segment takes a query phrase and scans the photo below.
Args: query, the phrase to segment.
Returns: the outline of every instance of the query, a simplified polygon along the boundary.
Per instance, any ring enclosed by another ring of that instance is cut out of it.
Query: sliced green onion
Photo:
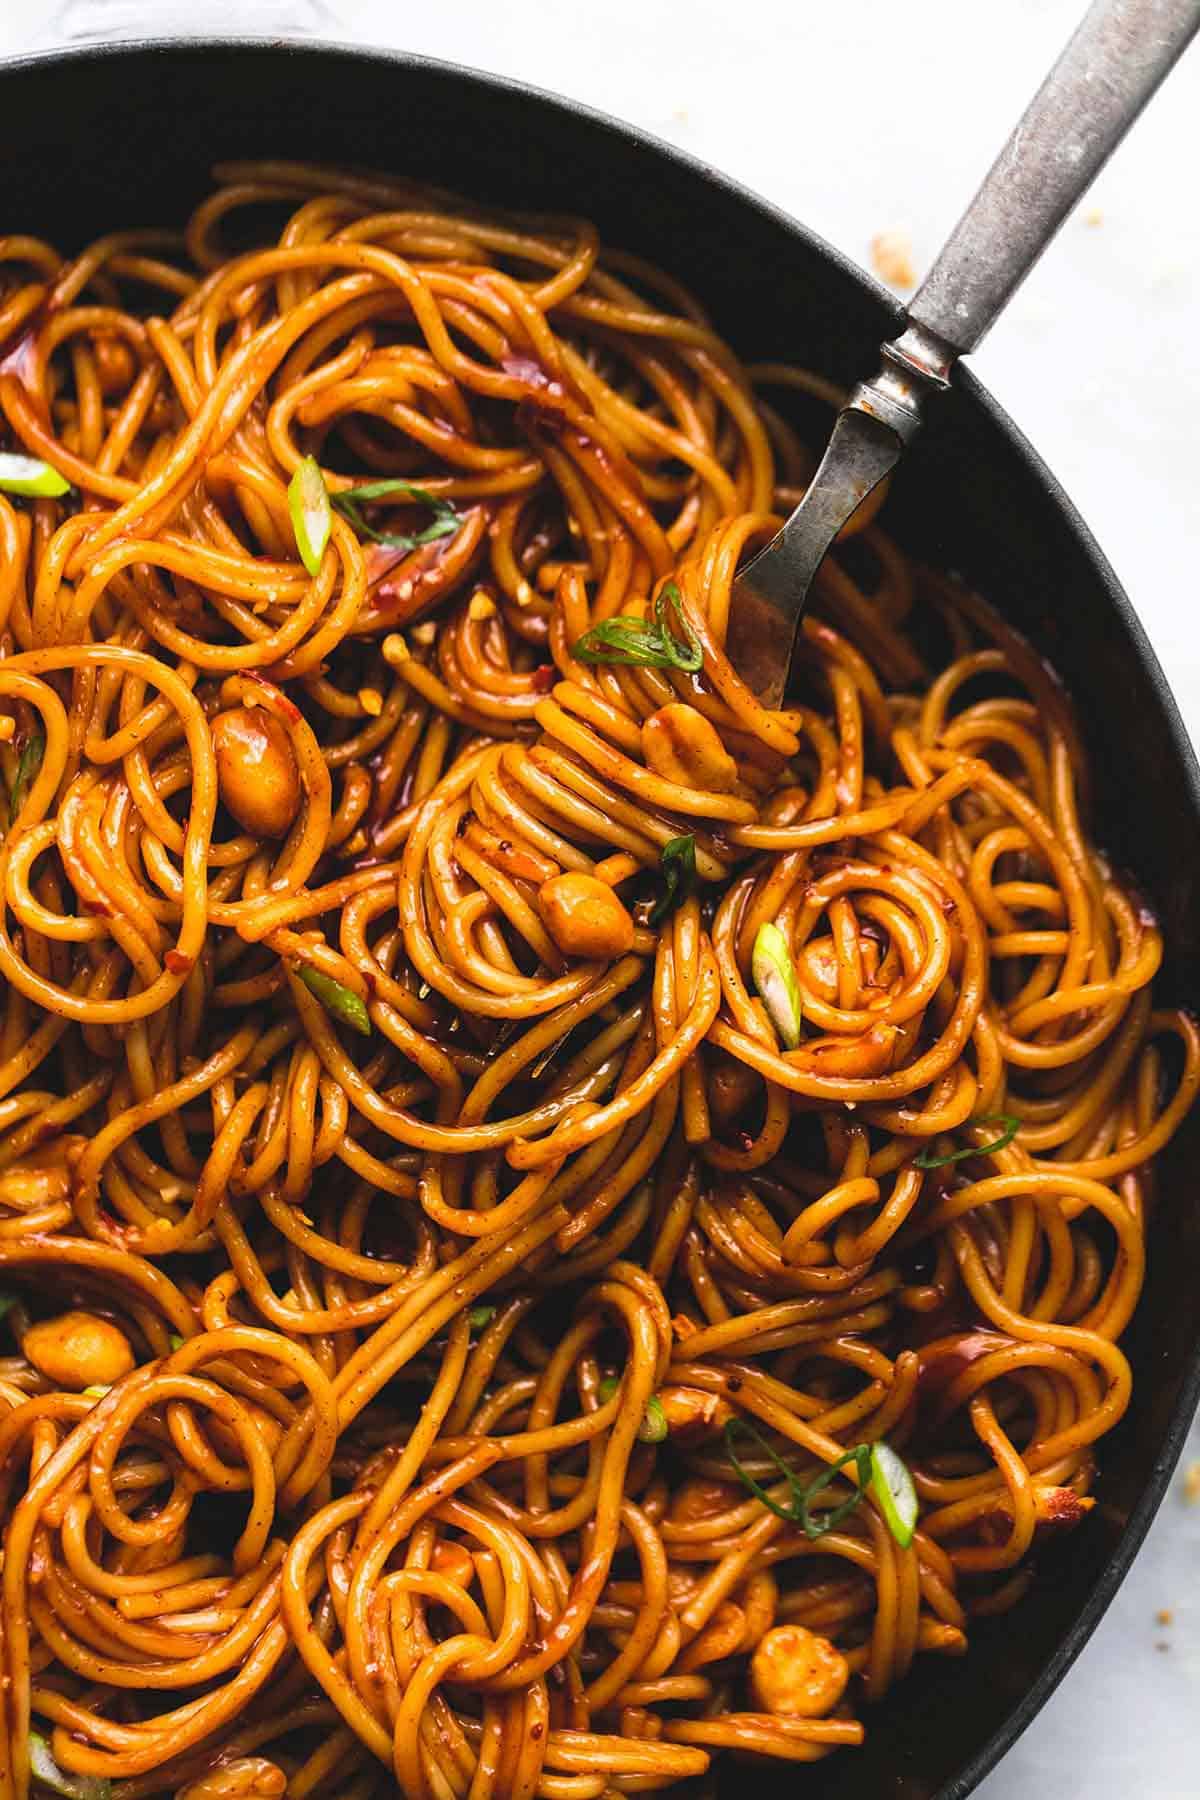
[[[89,1386],[82,1390],[84,1396],[100,1399],[110,1392],[112,1384],[99,1384]]]
[[[675,583],[667,582],[656,597],[653,620],[620,616],[608,619],[588,630],[572,646],[572,656],[585,663],[626,664],[664,668],[676,668],[685,672],[697,672],[703,664],[703,648],[682,609],[681,595]],[[668,601],[673,608],[685,640],[682,644],[668,626],[666,612]]]
[[[299,970],[299,978],[327,1011],[363,1036],[371,1035],[371,1025],[367,1009],[361,998],[350,989],[310,964],[303,964]]]
[[[41,731],[34,731],[22,749],[13,783],[10,798],[10,818],[16,818],[41,768],[45,750],[45,737]]]
[[[758,993],[784,1046],[790,1050],[797,1048],[801,1038],[802,1005],[798,980],[786,937],[777,925],[769,921],[760,927],[755,938],[752,955],[752,977]]]
[[[650,1444],[657,1444],[666,1440],[669,1434],[669,1424],[661,1403],[656,1395],[652,1395],[647,1402],[642,1422],[637,1434],[640,1441]]]
[[[54,1759],[48,1740],[39,1733],[31,1732],[29,1738],[30,1771],[35,1781],[66,1800],[109,1800],[113,1786],[109,1779],[71,1773],[62,1769]]]
[[[696,874],[695,835],[688,834],[670,839],[662,848],[660,859],[665,888],[663,893],[650,911],[649,923],[656,926],[672,911],[677,903],[685,899],[695,884]]]
[[[392,477],[360,485],[330,495],[333,508],[346,518],[359,537],[387,548],[410,550],[456,532],[461,525],[462,515],[450,502],[413,483]],[[401,497],[429,508],[433,515],[431,524],[416,534],[381,533],[369,524],[361,510],[363,504],[394,497]]]
[[[810,1540],[816,1540],[841,1523],[862,1502],[870,1470],[870,1448],[863,1443],[845,1453],[806,1484],[800,1482],[794,1470],[780,1458],[763,1434],[746,1419],[737,1417],[726,1422],[723,1434],[726,1450],[737,1476],[753,1495],[775,1515],[788,1522],[800,1525]],[[791,1506],[782,1506],[757,1481],[739,1460],[734,1443],[735,1432],[740,1429],[752,1439],[788,1482],[792,1497]],[[809,1510],[811,1501],[835,1480],[842,1469],[851,1463],[855,1464],[857,1485],[850,1497],[828,1512],[814,1519]]]
[[[904,1461],[889,1445],[881,1441],[872,1445],[870,1453],[870,1473],[871,1487],[889,1530],[901,1548],[908,1548],[912,1542],[918,1518],[918,1498],[911,1473]]]
[[[969,1157],[990,1155],[1001,1151],[1013,1142],[1021,1122],[1016,1116],[1001,1113],[993,1115],[983,1115],[968,1119],[962,1128],[992,1124],[1001,1124],[1004,1128],[1000,1136],[991,1143],[983,1146],[968,1146],[942,1156],[931,1156],[927,1149],[914,1157],[912,1166],[923,1169],[934,1169],[956,1163]]]
[[[318,576],[324,552],[330,536],[332,517],[329,495],[321,469],[314,456],[307,456],[298,465],[288,486],[288,504],[297,548],[306,571],[313,577]]]
[[[175,1333],[170,1333],[168,1339],[169,1347],[172,1352],[179,1350],[182,1346],[184,1341],[180,1335]]]
[[[484,1330],[495,1316],[497,1311],[496,1307],[492,1305],[477,1305],[468,1311],[468,1321],[469,1327],[472,1332]]]
[[[21,454],[0,453],[0,490],[18,495],[34,497],[58,497],[70,491],[71,483],[46,461]]]
[[[639,1441],[649,1444],[657,1444],[666,1440],[669,1434],[669,1424],[661,1403],[656,1395],[651,1395],[647,1403],[637,1433]],[[598,1397],[603,1404],[615,1395],[620,1385],[619,1377],[609,1376],[600,1381]]]

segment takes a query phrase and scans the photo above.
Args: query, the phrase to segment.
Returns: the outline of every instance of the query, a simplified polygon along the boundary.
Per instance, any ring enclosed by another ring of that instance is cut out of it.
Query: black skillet
[[[792,220],[684,154],[588,110],[524,87],[427,60],[308,44],[206,41],[108,46],[0,65],[0,230],[33,232],[69,248],[112,228],[179,222],[206,190],[213,160],[274,156],[407,172],[508,207],[573,211],[594,217],[607,241],[646,254],[690,284],[743,357],[798,361],[848,385],[900,322],[897,308],[880,289]],[[1078,700],[1095,774],[1097,834],[1117,862],[1136,872],[1164,927],[1169,956],[1158,990],[1173,1002],[1200,1007],[1200,772],[1163,673],[1118,582],[1061,488],[969,370],[960,368],[931,428],[913,447],[888,506],[888,525],[924,560],[963,572],[1053,662]],[[1200,1207],[1195,1196],[1200,1117],[1196,1114],[1162,1158],[1145,1293],[1126,1342],[1135,1370],[1135,1401],[1121,1428],[1102,1444],[1099,1503],[1084,1528],[1056,1547],[1018,1613],[974,1628],[965,1660],[919,1659],[912,1676],[868,1717],[866,1746],[810,1767],[758,1766],[751,1777],[760,1800],[799,1794],[819,1800],[963,1800],[1035,1715],[1088,1639],[1128,1569],[1163,1496],[1200,1394]],[[720,1792],[733,1795],[749,1770],[730,1762]]]

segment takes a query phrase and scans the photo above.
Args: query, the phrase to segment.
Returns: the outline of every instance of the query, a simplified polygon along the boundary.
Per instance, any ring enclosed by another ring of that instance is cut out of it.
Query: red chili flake
[[[541,1722],[534,1722],[530,1728],[530,1736],[534,1741],[539,1740],[542,1736],[545,1728]]]
[[[190,972],[195,962],[194,958],[172,948],[167,950],[164,956],[164,962],[168,970],[173,974],[184,975]]]
[[[543,694],[550,692],[559,678],[557,667],[553,664],[542,664],[537,666],[531,671],[530,678],[531,685],[534,691]]]

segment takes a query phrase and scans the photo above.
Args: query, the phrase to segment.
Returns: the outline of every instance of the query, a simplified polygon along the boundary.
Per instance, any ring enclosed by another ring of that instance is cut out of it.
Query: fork
[[[1015,129],[909,305],[904,332],[882,346],[880,372],[854,388],[836,421],[824,455],[803,498],[777,534],[737,573],[726,645],[735,668],[766,706],[779,707],[787,690],[798,630],[813,578],[835,537],[868,494],[889,474],[920,427],[926,396],[947,389],[956,357],[973,351],[1200,27],[1200,0],[1095,0]]]

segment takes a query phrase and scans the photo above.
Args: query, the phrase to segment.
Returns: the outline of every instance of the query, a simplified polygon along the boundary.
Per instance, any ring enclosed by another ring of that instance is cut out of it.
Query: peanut
[[[26,1359],[55,1386],[70,1391],[81,1391],[90,1386],[110,1386],[133,1369],[136,1362],[128,1340],[119,1328],[101,1317],[80,1310],[72,1310],[34,1324],[25,1334],[22,1347]]]
[[[725,749],[715,728],[701,712],[686,703],[672,702],[660,709],[644,722],[641,729],[643,756],[648,767],[663,778],[690,789],[728,794],[737,786],[738,776],[735,761]]]
[[[301,786],[294,750],[283,726],[266,709],[238,707],[218,715],[211,725],[222,802],[246,832],[255,837],[280,838],[288,833],[300,808]]]
[[[549,932],[563,954],[586,958],[612,958],[626,953],[635,941],[633,920],[618,896],[604,883],[593,876],[577,872],[569,872],[549,879],[538,890],[538,908]]]
[[[829,1640],[795,1623],[774,1627],[761,1638],[751,1662],[750,1683],[757,1702],[763,1710],[776,1716],[813,1718],[827,1716],[840,1700],[849,1679],[849,1669],[846,1660]]]

